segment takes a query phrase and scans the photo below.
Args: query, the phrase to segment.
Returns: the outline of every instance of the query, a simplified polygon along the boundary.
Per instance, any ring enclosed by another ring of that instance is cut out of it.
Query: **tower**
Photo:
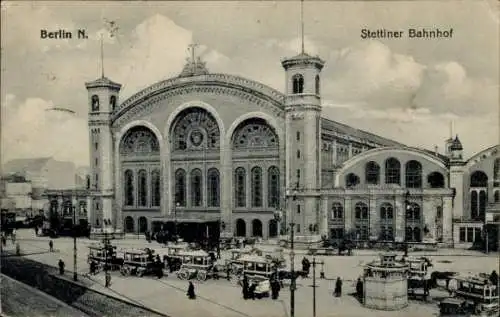
[[[450,188],[453,188],[455,193],[454,197],[453,212],[453,219],[464,217],[464,194],[464,172],[463,167],[465,163],[463,159],[463,148],[462,144],[457,135],[450,144],[448,157],[449,157],[450,178],[449,182],[450,184]]]
[[[117,111],[118,99],[121,85],[110,80],[103,76],[96,80],[85,84],[88,92],[88,98],[89,114],[88,118],[90,151],[90,202],[88,206],[90,215],[89,223],[94,228],[115,227],[117,226],[121,227],[121,221],[116,219],[116,213],[113,212],[113,203],[114,193],[113,140],[111,128],[111,119],[113,112]]]
[[[286,133],[286,186],[288,191],[298,187],[297,199],[291,202],[288,208],[290,214],[287,218],[296,223],[295,229],[298,235],[318,235],[320,207],[319,189],[321,188],[321,165],[320,160],[321,114],[320,74],[325,62],[318,57],[311,56],[304,52],[303,35],[302,27],[302,52],[298,55],[281,61],[286,73],[285,125]]]

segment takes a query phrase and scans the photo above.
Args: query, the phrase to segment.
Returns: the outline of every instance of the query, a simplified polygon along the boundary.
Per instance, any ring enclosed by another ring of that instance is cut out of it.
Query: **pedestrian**
[[[15,244],[16,238],[16,229],[14,228],[11,234],[12,245],[13,244]]]
[[[6,243],[7,240],[5,234],[2,234],[1,241],[2,239],[2,244],[5,248],[7,241]]]
[[[244,300],[249,299],[249,282],[247,276],[245,275],[243,279],[242,286],[242,292]]]
[[[272,299],[275,300],[277,300],[279,296],[280,286],[280,284],[278,280],[277,279],[273,279],[271,282]]]
[[[187,295],[189,299],[196,299],[195,289],[193,283],[191,282],[189,282],[188,291],[187,290]]]
[[[52,240],[50,240],[49,243],[49,252],[54,252],[53,245],[54,245]]]
[[[65,268],[65,264],[61,258],[58,263],[59,271],[60,275],[64,275]]]
[[[496,271],[494,270],[493,270],[490,276],[490,280],[493,285],[498,286],[498,275]]]
[[[357,296],[361,303],[363,300],[363,283],[361,279],[362,278],[358,278],[356,285],[356,292]]]
[[[255,291],[257,287],[257,283],[254,281],[251,286],[250,286],[248,290],[248,294],[249,298],[255,300]]]
[[[305,256],[302,261],[302,270],[304,273],[304,277],[308,277],[311,265],[309,261]]]
[[[335,297],[341,297],[342,291],[342,281],[340,277],[338,277],[336,281],[334,293],[335,293]]]
[[[107,271],[105,274],[105,287],[107,288],[111,286],[111,274]]]

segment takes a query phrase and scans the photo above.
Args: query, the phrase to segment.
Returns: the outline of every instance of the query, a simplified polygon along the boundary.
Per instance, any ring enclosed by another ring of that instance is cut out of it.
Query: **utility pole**
[[[73,212],[73,263],[74,268],[73,271],[73,280],[76,281],[78,280],[77,275],[77,241],[76,222],[76,207],[74,206],[72,206]]]
[[[294,230],[295,225],[294,218],[294,211],[292,206],[290,206],[290,213],[291,218],[290,227],[291,231],[290,236],[290,245],[291,249],[290,253],[291,267],[291,282],[290,289],[291,293],[290,302],[290,317],[295,317],[295,301],[296,279],[296,275],[294,267],[294,260],[295,256],[294,251],[294,234],[295,228]],[[293,197],[293,201],[297,201],[297,192],[299,184],[297,181],[294,191]]]
[[[316,260],[314,256],[313,258],[312,264],[313,268],[313,286],[312,284],[313,290],[313,317],[316,317],[316,286],[317,288],[316,281],[316,269],[315,269],[317,264],[324,265],[324,262],[322,261],[316,262]]]

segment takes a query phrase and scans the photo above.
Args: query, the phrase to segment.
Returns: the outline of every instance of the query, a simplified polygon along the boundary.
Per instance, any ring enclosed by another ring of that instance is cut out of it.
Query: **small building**
[[[407,275],[410,267],[404,263],[396,261],[396,254],[387,253],[380,256],[380,260],[372,262],[366,265],[363,278],[364,294],[364,298],[363,302],[365,307],[380,310],[400,310],[408,305],[408,296],[407,292],[408,286]]]
[[[46,190],[43,196],[48,200],[48,205],[45,211],[45,215],[49,221],[54,222],[57,218],[58,225],[64,230],[72,227],[73,223],[73,215],[76,219],[75,225],[76,224],[86,228],[88,225],[88,204],[89,194],[87,190],[81,189],[49,189],[51,190]],[[52,223],[51,226],[56,225]]]

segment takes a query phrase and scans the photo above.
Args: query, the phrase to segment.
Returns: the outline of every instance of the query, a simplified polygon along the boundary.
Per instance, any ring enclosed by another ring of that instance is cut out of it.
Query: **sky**
[[[87,117],[87,94],[84,84],[101,76],[99,36],[104,35],[104,63],[106,76],[123,85],[121,100],[158,81],[178,75],[188,56],[187,46],[191,43],[200,43],[199,52],[210,72],[234,74],[259,81],[283,92],[285,82],[280,60],[300,52],[300,1],[150,2],[2,2],[1,142],[1,162],[19,158],[51,156],[83,166],[88,165],[89,155]],[[453,121],[453,134],[459,134],[466,157],[499,143],[499,2],[494,0],[462,1],[304,1],[304,27],[305,49],[308,54],[320,56],[325,62],[322,77],[323,116],[412,146],[443,151],[444,142],[450,135],[450,126]],[[453,38],[446,39],[361,39],[362,28],[372,29],[403,30],[416,27],[447,30],[453,27]],[[50,40],[39,38],[42,29],[53,31],[86,29],[89,39]],[[106,33],[105,21],[115,21],[118,27],[115,38]],[[46,111],[54,107],[70,109],[74,112]]]

